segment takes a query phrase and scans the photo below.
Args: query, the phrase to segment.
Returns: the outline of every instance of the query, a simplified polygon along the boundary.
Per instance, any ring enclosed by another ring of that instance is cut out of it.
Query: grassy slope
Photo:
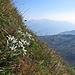
[[[61,59],[52,48],[47,45],[46,43],[42,42],[39,40],[37,38],[32,32],[33,31],[31,31],[25,27],[22,21],[22,19],[21,15],[19,15],[16,8],[11,4],[9,0],[0,0],[0,75],[75,75],[75,74],[74,70],[69,67],[66,63],[66,62]]]
[[[75,65],[75,35],[53,35],[51,36],[40,36],[39,38],[46,41],[47,43],[48,41],[48,44],[52,46],[56,51],[60,53],[60,54],[65,60],[69,62],[70,65],[74,67]]]

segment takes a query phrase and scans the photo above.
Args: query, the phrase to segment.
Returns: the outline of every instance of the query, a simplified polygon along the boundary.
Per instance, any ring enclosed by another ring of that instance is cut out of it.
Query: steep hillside
[[[40,39],[44,40],[50,45],[58,52],[59,52],[59,53],[64,59],[68,61],[70,65],[75,66],[75,35],[69,34],[71,35],[65,34],[67,35],[58,34],[60,35],[47,36],[41,36]]]
[[[17,10],[14,6],[10,1],[11,0],[0,0],[0,75],[75,75],[75,71],[69,66],[68,66],[67,62],[66,62],[58,56],[54,50],[45,43],[37,39],[36,35],[30,30],[26,28],[27,27],[23,24],[21,15],[17,11]]]

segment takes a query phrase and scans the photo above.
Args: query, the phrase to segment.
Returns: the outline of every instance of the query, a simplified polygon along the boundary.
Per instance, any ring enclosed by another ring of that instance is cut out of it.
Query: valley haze
[[[28,27],[32,30],[38,35],[40,36],[43,35],[54,35],[58,34],[62,32],[68,31],[75,30],[75,24],[69,23],[71,22],[63,21],[58,21],[45,19],[41,19],[39,20],[33,20],[26,22]]]

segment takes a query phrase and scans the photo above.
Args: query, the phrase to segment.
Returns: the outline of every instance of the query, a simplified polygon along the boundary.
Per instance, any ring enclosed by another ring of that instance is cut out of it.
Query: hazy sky
[[[25,13],[22,12],[22,15],[23,13],[25,18],[28,17],[28,19],[45,19],[56,20],[60,20],[58,21],[63,20],[65,20],[70,22],[75,23],[75,0],[15,0],[13,1],[17,4],[16,5],[19,9],[24,11],[27,10],[27,12]]]

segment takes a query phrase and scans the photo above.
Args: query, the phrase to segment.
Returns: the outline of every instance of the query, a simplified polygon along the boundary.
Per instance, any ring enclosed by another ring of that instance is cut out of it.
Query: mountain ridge
[[[58,53],[64,58],[64,60],[68,61],[70,65],[75,66],[75,58],[74,60],[75,56],[75,49],[74,51],[75,47],[75,44],[74,46],[75,42],[75,33],[74,35],[75,30],[71,30],[73,31],[69,31],[65,32],[65,35],[64,32],[60,33],[56,35],[49,35],[43,36],[39,36],[39,38],[43,40],[53,47],[57,52]],[[73,33],[72,34],[72,32],[73,32]],[[68,33],[68,34],[67,35],[67,33]]]
[[[68,31],[62,32],[56,35],[75,35],[75,30],[70,30],[72,31]]]

